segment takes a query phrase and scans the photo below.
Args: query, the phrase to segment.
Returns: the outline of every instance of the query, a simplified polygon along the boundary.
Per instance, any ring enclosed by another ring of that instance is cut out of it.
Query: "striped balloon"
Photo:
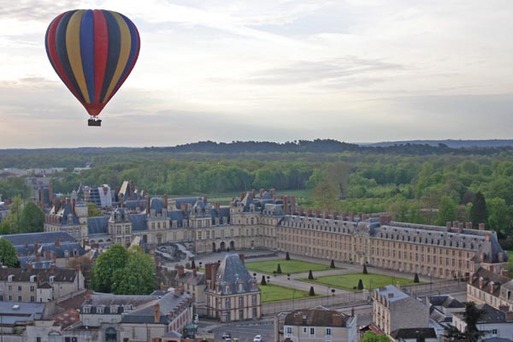
[[[140,40],[136,26],[125,16],[116,12],[105,10],[72,10],[59,15],[50,24],[46,33],[45,42],[47,55],[54,69],[64,83],[73,94],[82,104],[91,116],[96,117],[124,82],[132,70],[137,60],[140,47]]]

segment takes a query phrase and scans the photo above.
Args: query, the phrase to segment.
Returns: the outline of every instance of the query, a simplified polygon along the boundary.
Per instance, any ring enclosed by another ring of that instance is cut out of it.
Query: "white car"
[[[253,338],[253,342],[262,342],[263,340],[261,335],[257,335]]]

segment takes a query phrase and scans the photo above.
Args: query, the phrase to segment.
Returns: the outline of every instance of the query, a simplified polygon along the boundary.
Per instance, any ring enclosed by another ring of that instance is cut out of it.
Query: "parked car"
[[[263,340],[261,335],[257,335],[253,338],[253,342],[262,342]]]
[[[228,332],[223,332],[222,337],[223,340],[231,340],[231,334]]]

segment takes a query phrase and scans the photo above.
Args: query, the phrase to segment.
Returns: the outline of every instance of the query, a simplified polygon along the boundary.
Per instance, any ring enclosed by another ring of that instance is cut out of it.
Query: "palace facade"
[[[472,223],[449,222],[444,227],[395,222],[386,214],[368,215],[338,212],[304,211],[296,205],[294,197],[278,196],[273,191],[243,192],[227,206],[211,203],[205,198],[185,198],[169,199],[165,196],[122,201],[108,216],[88,217],[83,203],[79,204],[72,200],[57,202],[45,219],[45,231],[65,231],[80,241],[92,243],[119,243],[128,245],[138,238],[151,249],[160,244],[172,242],[181,244],[195,254],[217,251],[262,248],[286,252],[341,262],[356,263],[402,272],[417,273],[426,276],[442,278],[465,278],[480,267],[496,273],[502,273],[508,257],[498,243],[496,232],[485,229],[484,225],[480,225],[480,229],[472,229]]]

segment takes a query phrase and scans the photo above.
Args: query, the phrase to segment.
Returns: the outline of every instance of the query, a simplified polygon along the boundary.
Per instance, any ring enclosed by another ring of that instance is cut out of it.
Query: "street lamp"
[[[327,288],[326,304],[326,306],[328,306],[329,294],[330,290],[331,292],[334,297],[335,291],[335,289],[333,289]]]

